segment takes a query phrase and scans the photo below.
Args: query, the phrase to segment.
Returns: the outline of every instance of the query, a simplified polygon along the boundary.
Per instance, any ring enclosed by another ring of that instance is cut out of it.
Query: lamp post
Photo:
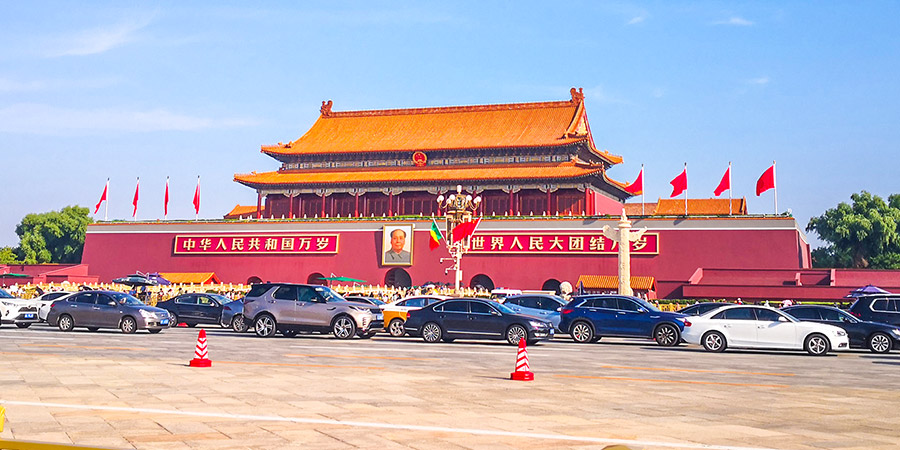
[[[471,235],[455,241],[452,234],[454,228],[461,223],[470,222],[481,201],[481,197],[462,193],[462,187],[457,185],[455,194],[451,193],[446,198],[442,195],[437,196],[437,202],[440,207],[444,208],[446,221],[446,242],[451,258],[440,258],[441,263],[449,259],[453,261],[453,266],[445,269],[446,275],[451,269],[455,271],[455,291],[459,294],[462,280],[461,260],[464,254],[469,250]]]

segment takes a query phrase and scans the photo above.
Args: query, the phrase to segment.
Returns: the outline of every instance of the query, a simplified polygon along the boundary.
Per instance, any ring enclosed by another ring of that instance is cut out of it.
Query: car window
[[[198,296],[197,299],[199,305],[204,306],[214,306],[215,302],[210,298],[206,296]]]
[[[104,294],[98,294],[96,297],[96,303],[97,305],[108,306],[110,302],[115,302],[113,298],[108,295]]]
[[[563,301],[556,298],[551,297],[549,298],[545,297],[540,299],[539,305],[540,309],[550,311],[555,311],[566,304]]]
[[[298,291],[298,295],[297,300],[299,302],[313,302],[318,297],[316,292],[313,288],[302,286],[298,286],[300,287],[296,287]]]
[[[839,322],[843,321],[843,317],[839,311],[829,309],[825,309],[820,311],[823,319],[827,321]]]
[[[185,295],[187,296],[182,296],[178,297],[175,299],[175,303],[180,304],[196,304],[196,298],[192,295]]]
[[[721,312],[713,316],[714,319],[741,320],[757,320],[751,309],[747,308],[732,308]]]
[[[520,298],[508,298],[504,300],[503,303],[507,305],[513,305],[515,306],[519,305]]]
[[[792,309],[786,312],[798,319],[805,320],[822,320],[818,310],[814,308],[799,308],[795,309]]]
[[[522,307],[535,309],[539,309],[540,307],[538,298],[532,297],[520,297],[519,300],[519,305]]]
[[[280,300],[297,300],[298,298],[297,286],[285,285],[277,288],[273,294],[273,298]]]
[[[640,306],[634,302],[629,299],[621,298],[616,298],[617,309],[627,311],[638,311]]]
[[[479,302],[468,302],[471,309],[471,314],[481,314],[490,315],[493,310],[489,305]]]
[[[778,313],[774,311],[766,309],[760,308],[752,308],[756,314],[757,320],[762,321],[777,322],[782,316]]]
[[[95,293],[83,293],[75,297],[74,301],[78,303],[85,304],[94,304],[96,295]]]
[[[257,285],[253,285],[247,295],[247,297],[253,297],[251,298],[259,297],[265,294],[273,286],[269,284],[259,284]]]
[[[889,299],[887,305],[887,311],[891,312],[895,312],[900,311],[900,300],[894,299]]]
[[[896,301],[882,298],[881,298],[874,301],[872,305],[872,310],[877,311],[882,311],[893,312],[897,311],[896,305]]]
[[[468,313],[468,302],[462,301],[451,301],[443,304],[443,312],[459,312]]]
[[[405,305],[403,306],[412,307],[421,307],[425,306],[425,299],[420,298],[416,298],[414,299],[410,299],[405,301]]]

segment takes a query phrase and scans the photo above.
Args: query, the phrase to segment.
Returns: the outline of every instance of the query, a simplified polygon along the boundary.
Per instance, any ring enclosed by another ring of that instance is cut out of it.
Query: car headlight
[[[140,310],[139,312],[142,317],[147,318],[155,318],[155,314],[152,312],[144,310]]]
[[[369,308],[360,306],[350,305],[350,308],[356,311],[363,312],[371,312]]]
[[[898,336],[900,336],[900,329],[896,329],[896,328],[891,330],[892,333]]]
[[[544,322],[538,321],[529,321],[529,324],[534,328],[544,328],[547,326]]]
[[[846,331],[840,330],[834,332],[838,336],[845,336],[847,335]]]

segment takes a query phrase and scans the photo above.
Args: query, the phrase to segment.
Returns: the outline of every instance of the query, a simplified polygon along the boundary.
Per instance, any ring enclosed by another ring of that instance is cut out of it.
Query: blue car
[[[599,341],[601,337],[635,337],[655,339],[660,346],[675,346],[681,342],[681,334],[685,326],[685,314],[661,311],[646,301],[637,297],[613,295],[590,295],[576,297],[561,310],[560,330],[571,335],[576,342],[583,343]]]
[[[517,313],[533,316],[551,322],[555,329],[559,330],[559,326],[561,319],[560,310],[566,305],[566,301],[556,295],[542,294],[521,294],[507,297],[502,303]]]

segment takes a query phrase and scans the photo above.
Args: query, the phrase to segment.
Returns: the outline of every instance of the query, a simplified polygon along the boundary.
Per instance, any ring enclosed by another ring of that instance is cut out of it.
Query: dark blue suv
[[[638,337],[655,339],[660,346],[674,346],[680,343],[686,315],[672,312],[663,312],[644,300],[636,297],[615,295],[589,295],[576,297],[562,308],[559,328],[563,332],[570,334],[575,341],[580,343],[595,342],[604,336],[617,337]]]

